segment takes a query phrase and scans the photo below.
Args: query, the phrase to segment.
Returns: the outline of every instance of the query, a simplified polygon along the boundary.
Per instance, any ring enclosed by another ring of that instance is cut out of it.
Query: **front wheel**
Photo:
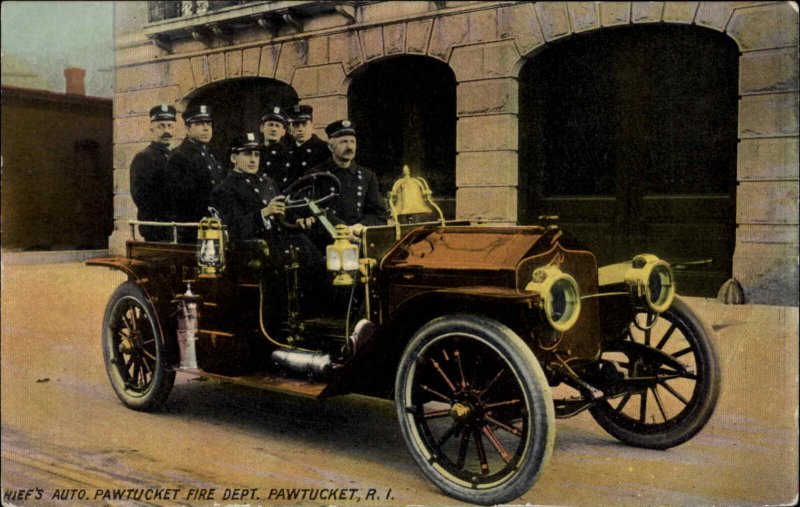
[[[716,405],[720,390],[720,374],[718,361],[707,330],[700,320],[682,300],[676,298],[670,308],[641,329],[633,324],[629,325],[620,338],[604,351],[602,359],[615,362],[624,374],[627,382],[636,382],[637,387],[622,393],[613,400],[600,402],[590,409],[592,416],[608,433],[627,444],[643,448],[664,449],[676,446],[690,439],[700,431],[710,418]],[[638,315],[639,321],[647,322],[646,316]]]
[[[166,367],[166,356],[163,339],[156,317],[155,311],[142,289],[135,283],[125,282],[116,289],[108,303],[104,317],[102,343],[106,370],[112,386],[121,401],[130,408],[143,411],[150,411],[158,408],[167,398],[173,386],[176,372]]]
[[[395,401],[402,434],[412,456],[427,478],[449,495],[463,501],[486,505],[504,503],[518,498],[532,487],[551,454],[554,441],[554,411],[548,383],[532,351],[511,329],[491,319],[468,315],[454,315],[436,319],[423,326],[413,337],[403,354],[395,385]]]

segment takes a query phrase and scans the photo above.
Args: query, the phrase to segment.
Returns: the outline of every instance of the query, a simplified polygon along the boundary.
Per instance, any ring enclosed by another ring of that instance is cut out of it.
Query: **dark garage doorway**
[[[735,235],[738,47],[723,34],[694,27],[661,25],[610,29],[570,38],[543,51],[524,66],[520,75],[520,223],[535,223],[540,215],[559,215],[558,224],[576,234],[596,251],[600,265],[629,259],[636,253],[651,252],[675,263],[679,289],[682,294],[712,296],[731,275]]]
[[[422,176],[427,180],[446,217],[453,218],[455,210],[456,82],[453,72],[445,63],[422,56],[397,56],[367,64],[356,72],[348,92],[349,115],[359,128],[357,162],[374,171],[378,177],[381,190],[384,194],[390,190],[395,180],[401,176],[403,164],[409,165],[413,176]]]
[[[186,105],[203,104],[210,106],[213,115],[214,129],[211,144],[219,150],[220,154],[226,153],[233,138],[246,132],[258,133],[260,115],[270,105],[288,107],[298,102],[297,94],[292,87],[280,81],[264,78],[243,78],[217,82],[203,87],[190,96]],[[227,164],[227,156],[223,163]]]

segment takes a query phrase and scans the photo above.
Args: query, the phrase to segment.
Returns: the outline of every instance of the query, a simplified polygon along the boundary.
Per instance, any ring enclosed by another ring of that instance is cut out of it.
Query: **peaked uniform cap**
[[[286,123],[287,119],[285,115],[285,110],[278,106],[271,106],[265,110],[262,114],[260,120],[260,124],[269,121],[275,121],[283,123]]]
[[[233,141],[231,147],[231,152],[236,152],[253,149],[260,149],[260,144],[259,137],[255,133],[249,132],[243,135],[237,137]]]
[[[327,136],[330,139],[342,136],[349,135],[355,136],[356,134],[355,127],[352,121],[345,119],[333,122],[326,127],[325,130]]]
[[[288,117],[289,121],[303,121],[312,119],[313,113],[313,109],[311,106],[303,104],[303,105],[298,104],[290,108],[288,112]]]
[[[176,109],[172,106],[167,104],[161,104],[151,108],[149,112],[150,121],[175,121],[177,113]]]
[[[185,110],[182,115],[185,123],[212,121],[211,110],[209,106],[205,105],[191,105]]]

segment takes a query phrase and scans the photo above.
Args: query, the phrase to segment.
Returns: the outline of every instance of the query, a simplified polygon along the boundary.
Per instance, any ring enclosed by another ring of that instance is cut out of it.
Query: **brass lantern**
[[[225,232],[221,220],[216,217],[208,217],[202,219],[198,226],[198,247],[197,258],[199,277],[204,278],[213,278],[219,276],[225,268]]]
[[[349,230],[347,226],[341,224],[336,226],[336,237],[334,243],[328,246],[326,250],[327,270],[337,273],[333,283],[336,286],[349,286],[355,282],[351,273],[359,269],[359,261],[358,246],[353,244],[349,240]]]

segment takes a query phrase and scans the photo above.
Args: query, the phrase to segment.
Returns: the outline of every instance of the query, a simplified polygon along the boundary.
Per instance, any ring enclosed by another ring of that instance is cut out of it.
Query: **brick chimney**
[[[72,67],[64,69],[64,75],[66,79],[66,93],[68,94],[85,95],[85,85],[84,80],[86,72],[83,68]]]

